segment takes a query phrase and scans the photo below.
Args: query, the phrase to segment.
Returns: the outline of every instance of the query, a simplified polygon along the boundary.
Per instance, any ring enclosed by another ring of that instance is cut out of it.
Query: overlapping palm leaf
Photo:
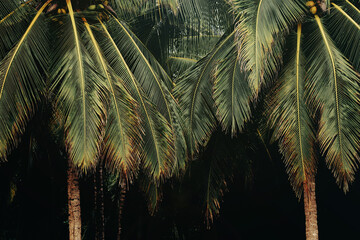
[[[125,87],[123,80],[118,76],[117,76],[109,65],[89,25],[84,18],[86,30],[84,36],[85,40],[85,44],[91,56],[94,56],[95,62],[100,74],[106,78],[107,94],[109,96],[107,110],[107,117],[103,150],[105,159],[109,170],[118,173],[120,177],[128,181],[132,181],[137,172],[139,165],[139,152],[141,141],[141,137],[142,129],[137,114],[137,103],[132,97]]]
[[[220,59],[224,58],[227,55],[225,50],[232,47],[235,32],[233,32],[223,39],[207,56],[200,60],[177,80],[174,92],[175,96],[179,99],[179,103],[182,109],[183,118],[187,128],[189,150],[192,154],[197,150],[198,146],[206,143],[216,125],[215,108],[215,104],[212,95],[212,91],[214,68]]]
[[[159,13],[158,17],[162,18],[162,14],[164,14],[164,18],[167,14],[167,10],[165,9],[170,9],[173,14],[180,14],[184,16],[193,16],[200,12],[201,3],[203,3],[203,0],[198,1],[192,0],[129,0],[125,1],[117,0],[110,0],[110,1],[120,16],[126,17],[130,18],[136,16],[143,15],[151,11],[151,12],[155,9]]]
[[[231,0],[233,8],[234,14],[237,18],[237,35],[240,54],[240,58],[244,68],[249,74],[248,80],[255,97],[257,96],[263,83],[269,80],[275,76],[281,65],[282,47],[281,39],[291,26],[302,19],[304,12],[304,4],[298,0],[283,1],[279,0]]]
[[[316,169],[316,163],[314,155],[314,144],[315,140],[314,127],[309,113],[309,109],[306,103],[306,91],[305,86],[306,78],[305,59],[303,51],[303,41],[302,26],[300,23],[297,28],[297,32],[290,35],[288,39],[287,47],[289,50],[285,57],[287,63],[284,68],[279,79],[270,94],[268,104],[268,108],[265,115],[269,117],[269,121],[270,127],[274,129],[274,136],[279,142],[280,152],[283,154],[286,168],[290,178],[290,181],[297,195],[301,196],[303,189],[303,183],[307,182],[308,178],[313,177]]]
[[[250,118],[251,102],[256,100],[263,85],[275,84],[270,88],[265,88],[268,92],[266,116],[270,127],[274,129],[274,137],[278,141],[280,151],[284,156],[285,165],[296,194],[300,197],[309,178],[313,178],[316,172],[315,141],[319,142],[321,152],[339,184],[346,191],[353,180],[359,161],[359,128],[360,120],[358,112],[360,102],[359,97],[359,75],[354,69],[358,69],[359,10],[356,1],[335,1],[331,3],[332,8],[328,11],[331,2],[325,1],[327,9],[318,8],[319,16],[305,12],[305,2],[295,1],[270,1],[232,0],[231,4],[236,18],[236,28],[231,39],[227,38],[215,47],[209,55],[199,61],[178,80],[175,92],[179,99],[189,135],[189,141],[192,152],[198,148],[199,143],[206,143],[216,123],[215,112],[224,129],[231,129],[232,134],[242,130],[243,124]],[[221,54],[215,56],[220,46],[227,46],[221,49]],[[314,128],[318,122],[319,129]],[[215,76],[215,82],[210,80]]]
[[[213,96],[216,106],[218,119],[224,130],[228,131],[229,129],[233,136],[243,129],[245,122],[249,120],[251,115],[251,106],[252,92],[249,86],[247,79],[248,76],[244,69],[241,68],[241,64],[237,47],[238,46],[234,43],[232,47],[223,52],[227,54],[224,59],[217,65],[215,73],[214,91]]]
[[[37,104],[40,100],[45,88],[44,79],[47,67],[49,57],[48,46],[48,37],[43,12],[48,2],[35,14],[31,14],[32,20],[26,28],[26,30],[20,39],[13,48],[9,51],[0,64],[0,123],[2,127],[0,129],[0,157],[4,159],[11,149],[15,146],[18,141],[19,135],[23,132],[27,122],[36,109]]]
[[[315,21],[307,26],[309,34],[306,38],[306,48],[308,75],[309,79],[307,86],[312,104],[316,108],[320,110],[321,114],[319,122],[319,128],[318,137],[322,152],[325,156],[326,161],[329,167],[332,171],[339,185],[343,187],[346,192],[348,189],[348,184],[354,180],[354,176],[359,160],[358,151],[360,146],[359,141],[359,128],[360,120],[358,112],[360,108],[359,91],[360,76],[355,71],[343,54],[337,49],[325,28],[323,21],[316,14]]]
[[[114,33],[108,30],[114,28],[114,26],[107,26],[113,24],[120,24],[112,22],[105,25],[101,23],[102,31],[106,34],[107,38],[103,38],[100,44],[108,61],[113,69],[123,80],[127,88],[139,105],[139,111],[144,129],[144,141],[141,153],[142,163],[149,175],[153,177],[157,182],[164,177],[170,176],[175,165],[176,161],[185,161],[185,152],[186,148],[181,127],[181,122],[176,103],[163,81],[159,78],[156,70],[160,67],[157,62],[154,69],[150,66],[149,62],[141,52],[134,39],[129,37],[129,33],[127,29],[126,37],[128,41],[127,44],[131,44],[137,51],[134,58],[142,58],[136,61],[137,68],[142,68],[135,71],[137,74],[133,73],[131,68],[134,63],[126,59],[126,54],[129,54],[128,50],[120,47],[122,42],[118,42],[116,37],[112,38]],[[151,96],[162,104],[165,108],[166,113],[170,116],[169,121],[165,117],[151,101]],[[148,96],[146,87],[151,87],[156,88],[159,93],[158,97],[154,95]],[[140,84],[144,81],[144,78],[148,79],[149,83],[146,83],[145,87]],[[144,73],[149,73],[153,76],[145,76]],[[178,155],[175,156],[174,151],[175,147]],[[166,73],[161,69],[161,75]]]
[[[331,14],[329,17],[329,32],[333,38],[335,42],[342,52],[351,62],[353,67],[359,72],[360,70],[360,9],[347,0],[337,3],[333,2],[332,5]]]
[[[103,138],[103,130],[105,123],[105,103],[106,81],[104,77],[98,73],[95,63],[80,38],[81,34],[84,30],[84,26],[80,17],[74,12],[70,1],[68,0],[67,5],[70,12],[62,18],[63,24],[59,29],[57,33],[58,42],[53,52],[53,67],[52,65],[53,88],[56,92],[55,107],[60,113],[64,126],[66,146],[68,151],[69,157],[73,161],[75,165],[85,170],[95,165],[99,157],[100,145]]]
[[[173,56],[175,57],[169,57],[166,62],[167,65],[169,69],[170,74],[176,77],[182,74],[188,69],[193,66],[196,62],[196,60],[194,59],[182,57],[177,57]]]
[[[4,16],[0,18],[0,36],[1,34],[0,43],[0,59],[3,59],[7,53],[16,43],[22,37],[26,30],[32,19],[34,10],[29,6],[29,2],[24,3],[19,6],[12,1],[5,1],[0,3],[0,9],[3,10]]]

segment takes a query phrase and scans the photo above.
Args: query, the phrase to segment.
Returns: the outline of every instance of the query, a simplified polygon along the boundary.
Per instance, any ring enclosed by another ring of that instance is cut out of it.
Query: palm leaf
[[[33,114],[37,104],[40,99],[45,87],[43,76],[46,70],[48,59],[47,35],[43,12],[50,0],[39,9],[25,32],[19,41],[0,63],[0,123],[2,127],[0,129],[0,157],[5,158],[9,151],[17,144],[19,135],[24,131],[26,123]]]
[[[84,29],[81,18],[75,15],[72,8],[71,1],[67,0],[67,6],[69,10],[69,14],[65,15],[62,20],[65,23],[58,29],[57,36],[58,41],[53,51],[54,55],[53,59],[54,63],[52,68],[53,84],[52,88],[56,90],[56,108],[60,112],[64,125],[66,146],[70,158],[75,165],[85,170],[95,165],[98,158],[100,143],[102,139],[102,131],[104,123],[104,116],[105,106],[104,106],[105,79],[96,71],[96,67],[92,58],[87,51],[80,38],[80,34]]]
[[[285,165],[292,185],[299,198],[303,191],[303,183],[307,182],[309,178],[314,177],[314,173],[316,168],[316,164],[314,156],[314,132],[312,123],[307,106],[305,102],[306,99],[305,78],[306,73],[305,68],[305,59],[303,55],[302,44],[302,25],[299,23],[296,34],[291,35],[288,41],[289,56],[286,61],[287,63],[280,77],[271,94],[269,104],[266,115],[270,117],[269,119],[270,127],[274,129],[275,138],[279,141],[280,152],[284,155]]]
[[[220,128],[214,133],[209,142],[197,161],[192,164],[193,177],[191,180],[192,184],[198,184],[199,188],[198,190],[203,202],[204,206],[206,222],[208,228],[213,223],[214,218],[218,216],[220,212],[221,202],[225,192],[228,190],[228,183],[233,181],[233,177],[237,176],[237,180],[239,180],[245,184],[252,178],[252,161],[248,158],[246,156],[254,155],[254,153],[249,151],[248,154],[245,154],[247,148],[253,147],[249,139],[249,135],[241,135],[237,137],[232,137],[223,133]]]
[[[107,121],[104,144],[105,159],[107,159],[108,168],[112,171],[117,171],[119,176],[128,181],[132,181],[137,172],[139,163],[139,146],[137,146],[141,141],[141,128],[136,112],[137,104],[125,88],[122,79],[115,74],[107,62],[94,36],[89,24],[85,21],[86,32],[87,40],[85,44],[87,47],[90,53],[96,61],[96,65],[99,66],[99,73],[104,76],[107,82],[109,101],[109,105],[107,113]]]
[[[145,92],[146,96],[162,115],[165,116],[171,127],[175,150],[175,161],[178,163],[174,166],[184,166],[180,169],[184,169],[186,158],[187,147],[186,149],[185,139],[179,107],[177,103],[170,92],[173,86],[173,84],[166,72],[138,38],[128,29],[126,25],[117,19],[113,18],[114,21],[108,24],[112,30],[112,35],[116,44],[123,56],[127,64],[130,68],[137,82]]]
[[[108,29],[119,49],[134,75],[147,95],[149,99],[168,120],[170,116],[170,108],[167,101],[168,89],[172,89],[172,83],[169,77],[156,60],[141,42],[130,30],[127,26],[116,18],[112,18],[111,22],[108,23]]]
[[[220,203],[225,191],[227,190],[227,181],[233,173],[229,159],[224,159],[224,157],[215,156],[208,159],[209,163],[207,175],[207,178],[204,202],[205,202],[205,215],[206,221],[208,228],[213,222],[215,217],[219,215],[220,211]]]
[[[312,105],[321,112],[318,136],[321,150],[325,157],[328,166],[332,171],[338,183],[346,192],[348,189],[348,184],[353,181],[355,172],[359,158],[358,154],[359,144],[359,131],[358,127],[360,123],[358,109],[360,109],[359,92],[359,75],[354,71],[349,63],[336,47],[330,38],[320,18],[316,14],[315,21],[308,26],[309,34],[305,43],[308,62],[307,63],[309,80],[307,84]]]
[[[178,57],[172,56],[167,59],[166,63],[168,67],[170,74],[170,75],[175,77],[180,75],[184,73],[185,71],[196,63],[196,60],[194,59],[182,57]]]
[[[337,45],[341,49],[343,53],[350,61],[355,69],[360,73],[360,10],[357,8],[350,2],[346,0],[341,6],[334,3],[332,3],[333,9],[329,18],[329,31]]]
[[[152,216],[155,212],[156,212],[158,208],[162,198],[162,190],[160,186],[150,178],[149,178],[144,174],[140,176],[139,185],[140,183],[140,189],[144,192],[148,207],[148,210]]]
[[[187,133],[189,138],[188,142],[191,154],[193,154],[199,144],[202,145],[207,142],[216,124],[215,111],[214,107],[215,105],[212,95],[212,79],[214,67],[218,61],[224,57],[225,53],[224,49],[232,46],[234,38],[234,32],[233,32],[219,43],[208,55],[199,61],[192,67],[181,77],[177,81],[174,91],[175,95],[179,100],[180,108],[181,106],[184,121],[187,127]]]
[[[0,36],[1,34],[0,43],[0,59],[3,59],[10,49],[18,42],[25,32],[32,19],[31,20],[33,10],[28,4],[28,2],[22,4],[6,15],[0,19]],[[8,4],[6,0],[5,3],[0,4]],[[0,9],[2,8],[0,5]]]
[[[204,0],[129,0],[125,1],[117,0],[111,0],[111,2],[114,7],[119,15],[127,18],[131,18],[151,12],[154,14],[158,14],[153,16],[159,17],[159,21],[160,20],[168,16],[169,12],[176,15],[180,14],[183,16],[194,16],[200,12],[201,4]]]
[[[249,73],[249,84],[256,97],[264,81],[269,81],[277,72],[281,66],[282,46],[282,34],[288,31],[288,29],[302,18],[304,14],[304,4],[298,0],[285,1],[279,0],[231,0],[234,13],[237,17],[237,29],[238,43],[241,61],[244,65],[245,70]]]
[[[139,104],[139,112],[144,130],[143,142],[140,157],[143,165],[151,179],[155,179],[156,182],[165,177],[169,177],[174,166],[174,143],[173,132],[169,123],[164,116],[160,114],[149,100],[138,81],[125,60],[123,54],[105,25],[101,23],[102,30],[106,36],[100,44],[109,63],[118,76],[122,78],[127,88],[133,97]]]
[[[0,2],[0,19],[4,19],[5,17],[11,13],[16,9],[18,8],[18,4],[15,1],[11,0],[4,0]]]
[[[217,114],[219,121],[225,130],[231,129],[231,134],[234,135],[243,128],[246,121],[249,120],[251,113],[250,103],[252,98],[252,93],[247,80],[247,74],[243,72],[240,66],[241,65],[236,45],[234,43],[234,46],[228,50],[227,55],[224,60],[220,62],[216,69],[215,75],[214,90],[213,96],[217,107]]]

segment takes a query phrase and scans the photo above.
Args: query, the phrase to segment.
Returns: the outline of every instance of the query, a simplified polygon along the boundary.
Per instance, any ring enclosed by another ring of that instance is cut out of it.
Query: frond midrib
[[[338,87],[336,71],[336,67],[334,57],[332,52],[324,30],[320,19],[318,15],[315,15],[315,19],[318,25],[323,39],[325,44],[331,61],[331,65],[333,69],[334,82],[335,100],[336,107],[337,121],[337,125],[339,141],[340,149],[340,157],[342,154],[342,150],[343,150],[341,129],[340,116],[339,98],[338,93]]]
[[[298,25],[297,37],[297,41],[296,58],[296,80],[297,100],[297,112],[298,126],[299,142],[300,150],[300,154],[302,163],[304,182],[306,182],[307,181],[304,158],[303,150],[302,137],[301,125],[300,114],[300,91],[299,87],[300,81],[299,77],[300,71],[300,56],[301,36],[301,24]]]
[[[72,25],[74,35],[75,39],[76,54],[78,59],[79,65],[80,74],[81,90],[83,109],[82,113],[83,115],[83,138],[84,142],[83,146],[84,154],[86,153],[86,144],[85,144],[87,140],[86,137],[87,137],[86,130],[87,126],[86,119],[86,112],[85,105],[86,107],[85,90],[85,76],[83,66],[81,50],[80,45],[79,38],[76,26],[76,24],[74,16],[74,12],[72,7],[71,0],[66,0]]]

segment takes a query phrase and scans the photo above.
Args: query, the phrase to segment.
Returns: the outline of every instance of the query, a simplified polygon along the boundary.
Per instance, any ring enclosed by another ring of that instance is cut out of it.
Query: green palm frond
[[[286,60],[287,63],[280,77],[271,94],[268,108],[265,115],[269,117],[270,128],[274,128],[274,136],[279,142],[280,152],[284,155],[285,165],[292,185],[299,198],[303,191],[303,183],[306,183],[309,177],[313,177],[316,169],[316,162],[314,156],[314,143],[315,139],[314,132],[314,127],[312,123],[306,103],[305,77],[306,73],[305,66],[305,59],[303,54],[302,45],[303,36],[302,33],[302,25],[298,24],[297,34],[290,34],[287,48],[289,49],[288,56]]]
[[[245,122],[248,121],[251,115],[251,110],[250,105],[252,97],[252,93],[247,80],[247,74],[241,70],[239,56],[237,49],[237,47],[234,43],[234,46],[228,50],[227,55],[219,64],[216,69],[213,95],[217,109],[217,116],[224,130],[228,130],[230,129],[233,136],[244,127]]]
[[[186,167],[188,150],[185,133],[186,129],[181,113],[180,107],[171,94],[168,98],[170,104],[171,116],[171,120],[170,125],[171,123],[174,139],[175,161],[173,167],[171,175],[172,176],[176,175],[177,176],[184,172]]]
[[[168,67],[170,74],[170,75],[175,77],[180,75],[182,74],[188,69],[193,66],[196,62],[196,60],[194,59],[182,57],[178,57],[172,56],[167,59],[166,63]]]
[[[328,166],[332,171],[338,183],[347,192],[348,186],[354,179],[354,175],[357,168],[359,158],[358,154],[360,133],[359,128],[360,120],[358,112],[360,108],[359,93],[359,88],[360,78],[342,54],[336,47],[330,38],[321,19],[316,14],[315,21],[307,26],[310,33],[305,43],[307,56],[308,74],[309,80],[307,84],[311,101],[315,108],[321,111],[318,137],[321,149],[324,154]]]
[[[254,146],[249,139],[250,135],[246,134],[233,137],[223,133],[219,127],[212,136],[208,144],[201,153],[197,162],[194,162],[192,168],[192,178],[193,184],[199,186],[199,194],[203,202],[206,222],[208,228],[212,224],[215,218],[219,215],[221,202],[225,193],[228,189],[228,184],[232,182],[234,177],[241,181],[245,185],[250,183],[253,175],[253,161],[247,157],[255,155],[252,151],[247,151],[247,148],[254,148]]]
[[[108,30],[107,26],[101,23],[101,27],[107,37],[102,39],[104,40],[100,44],[109,63],[116,73],[123,81],[133,97],[139,103],[139,112],[144,130],[143,142],[141,152],[141,156],[142,166],[146,169],[149,176],[157,181],[165,177],[169,177],[174,166],[174,140],[173,131],[169,123],[164,116],[159,113],[156,108],[151,102],[142,87],[138,78],[134,75],[125,59],[124,55],[121,50],[120,45],[115,42],[115,40]],[[147,64],[144,66],[139,64],[136,68],[148,68]]]
[[[13,12],[18,8],[18,4],[15,1],[11,0],[2,0],[0,3],[0,19],[4,19],[5,17]]]
[[[89,54],[80,38],[81,34],[84,30],[81,17],[74,13],[72,7],[70,0],[67,0],[67,5],[70,13],[62,17],[63,23],[57,33],[57,43],[53,52],[53,59],[54,63],[52,67],[53,84],[52,88],[56,91],[56,97],[55,101],[56,108],[60,113],[64,125],[66,146],[70,158],[74,164],[84,170],[95,165],[99,155],[100,143],[103,137],[104,118],[105,110],[104,102],[106,87],[105,79],[96,71],[96,67],[91,55]]]
[[[130,68],[151,102],[155,104],[160,112],[169,120],[170,110],[166,100],[167,90],[172,88],[172,82],[167,74],[156,60],[136,36],[131,31],[126,25],[114,17],[108,24],[107,26],[120,51],[123,55]]]
[[[338,5],[332,2],[333,9],[331,11],[331,16],[327,19],[329,19],[328,27],[329,25],[329,31],[337,45],[341,49],[343,53],[350,61],[355,69],[360,73],[360,10],[350,2],[347,0],[345,0],[342,5]]]
[[[43,12],[48,3],[47,1],[39,10],[34,17],[19,41],[0,63],[0,123],[2,127],[0,129],[0,157],[5,159],[8,152],[17,144],[19,135],[24,131],[25,124],[33,114],[44,90],[44,75],[46,71],[48,60],[48,42],[47,29],[45,23]]]
[[[233,45],[234,33],[233,31],[232,33],[220,42],[207,56],[200,60],[181,77],[177,81],[174,91],[175,95],[178,99],[183,112],[183,119],[187,128],[187,133],[189,140],[189,150],[192,154],[197,151],[198,145],[202,145],[207,142],[216,124],[215,111],[215,104],[212,95],[213,82],[212,77],[214,73],[214,68],[217,62],[224,57],[225,51],[224,50]]]
[[[127,64],[130,68],[136,80],[137,84],[139,84],[145,93],[146,97],[167,120],[171,127],[174,146],[176,155],[174,160],[178,163],[174,165],[178,167],[180,162],[183,167],[186,160],[186,151],[187,151],[182,123],[179,107],[172,95],[170,91],[173,87],[173,84],[166,72],[154,57],[137,37],[130,31],[125,24],[115,18],[114,17],[114,22],[107,23],[112,31],[112,35],[116,44],[123,56]]]
[[[98,66],[99,72],[106,80],[108,91],[109,101],[107,113],[107,121],[104,139],[104,146],[105,158],[107,162],[108,169],[119,173],[118,175],[126,180],[126,182],[132,181],[137,172],[139,164],[139,145],[141,142],[141,126],[136,112],[137,104],[135,100],[133,99],[124,86],[123,80],[115,74],[107,62],[89,25],[85,20],[86,34],[87,40],[85,44],[87,47],[91,56],[96,60],[95,64]]]
[[[186,159],[186,146],[183,128],[180,124],[182,121],[177,104],[170,91],[173,87],[173,84],[166,72],[154,57],[137,37],[130,31],[125,24],[115,18],[114,17],[114,22],[108,24],[112,31],[112,35],[121,53],[123,53],[124,58],[131,69],[137,82],[142,88],[150,101],[167,120],[172,128],[172,138],[174,142],[176,156],[174,160],[178,163],[183,166]],[[179,166],[177,163],[175,166]]]
[[[215,156],[208,159],[209,163],[207,175],[206,189],[205,194],[205,215],[208,228],[213,222],[215,217],[219,215],[220,211],[220,203],[225,191],[227,190],[227,179],[231,176],[232,172],[231,165],[229,159],[225,159],[224,157]]]
[[[270,80],[278,71],[281,64],[282,48],[282,43],[281,39],[291,26],[300,21],[304,14],[304,4],[299,0],[284,1],[280,0],[232,0],[233,11],[237,18],[237,35],[241,61],[244,65],[245,70],[249,73],[249,84],[256,97],[263,83]]]
[[[6,15],[2,18],[0,18],[0,36],[1,34],[0,43],[0,59],[3,59],[7,53],[16,43],[22,37],[31,21],[32,14],[31,13],[35,10],[29,6],[28,2],[22,4]],[[6,5],[8,1],[5,1]],[[0,10],[2,7],[0,5]]]
[[[198,1],[192,0],[129,0],[125,1],[117,0],[111,0],[112,4],[119,13],[126,14],[132,13],[132,16],[145,13],[152,10],[157,9],[160,11],[160,18],[164,8],[168,8],[175,14],[181,13],[186,16],[193,16],[195,14],[200,12],[201,3],[203,3],[203,0]]]
[[[223,34],[217,35],[207,35],[203,33],[198,33],[194,36],[191,35],[191,29],[188,29],[186,33],[179,33],[179,36],[176,38],[174,40],[173,46],[169,45],[170,51],[168,61],[181,64],[178,68],[183,69],[182,64],[182,61],[185,65],[188,61],[188,65],[190,65],[191,61],[195,61],[200,59],[206,56],[216,45],[220,40]],[[185,34],[190,34],[189,37]]]
[[[162,198],[162,188],[155,182],[150,178],[149,178],[145,175],[141,175],[139,180],[140,188],[145,194],[146,202],[147,200],[148,210],[151,215],[152,215],[156,212],[158,208]]]

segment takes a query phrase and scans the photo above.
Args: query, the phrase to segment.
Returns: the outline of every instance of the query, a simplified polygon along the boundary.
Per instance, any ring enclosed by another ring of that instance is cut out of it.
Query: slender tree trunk
[[[98,195],[97,184],[97,172],[95,168],[93,183],[94,185],[94,222],[95,236],[95,240],[99,240],[99,236],[98,225],[98,200],[97,200],[98,198],[97,193]]]
[[[100,196],[100,218],[101,222],[100,227],[100,240],[105,240],[105,222],[104,203],[104,191],[103,172],[103,164],[102,160],[99,164],[99,182],[100,186],[99,190]]]
[[[104,240],[105,238],[105,223],[104,202],[104,193],[103,172],[103,163],[102,161],[97,164],[96,170],[94,174],[94,209],[95,215],[94,213],[95,220],[94,218],[95,228],[95,240]]]
[[[306,231],[306,240],[318,240],[318,234],[317,213],[317,209],[315,191],[315,177],[311,178],[310,178],[308,182],[304,184],[304,207],[305,211]]]
[[[78,173],[70,159],[68,162],[68,172],[67,170],[68,176],[67,182],[68,186],[68,204],[69,224],[69,240],[81,240],[81,217],[80,198],[80,194],[78,174]]]
[[[118,222],[118,229],[117,240],[121,240],[121,235],[122,227],[121,223],[122,215],[122,211],[125,201],[126,191],[126,187],[124,183],[122,183],[121,186],[121,190],[119,200],[119,205]]]

